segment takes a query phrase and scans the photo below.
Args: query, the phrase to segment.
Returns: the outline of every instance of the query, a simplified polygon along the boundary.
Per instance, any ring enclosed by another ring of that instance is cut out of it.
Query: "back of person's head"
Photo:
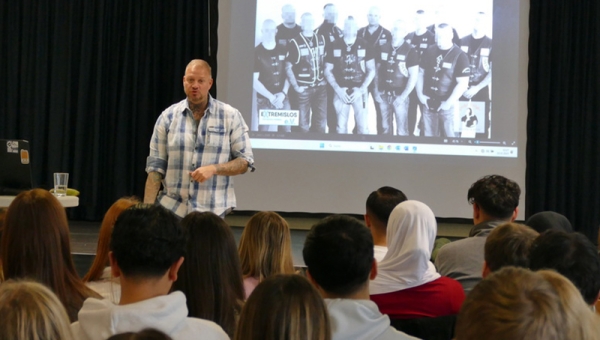
[[[176,216],[168,210],[160,206],[143,204],[138,204],[127,209],[117,218],[110,241],[110,248],[121,272],[124,277],[139,278],[145,279],[162,277],[172,265],[178,261],[184,254],[186,243],[186,236]]]
[[[247,300],[242,310],[234,340],[277,340],[281,339],[292,340],[331,340],[331,331],[329,317],[323,300],[316,289],[304,277],[294,274],[280,274],[271,276],[260,283]]]
[[[130,332],[118,334],[111,336],[106,340],[172,340],[172,338],[166,334],[158,330],[154,329],[145,329],[138,332]]]
[[[536,231],[523,224],[511,223],[507,223],[494,228],[487,237],[484,248],[484,256],[487,268],[492,272],[498,270],[503,267],[510,266],[529,268],[529,253],[532,243],[539,235]]]
[[[568,339],[600,339],[600,316],[596,315],[583,299],[577,288],[573,285],[571,281],[566,278],[562,275],[552,270],[541,270],[536,272],[547,280],[546,281],[552,285],[558,296],[565,320],[564,327],[569,330],[569,335]]]
[[[384,186],[371,193],[368,197],[366,203],[366,214],[370,219],[374,219],[385,228],[387,225],[389,217],[393,209],[400,203],[407,200],[407,196],[401,191],[395,188],[387,186]]]
[[[240,313],[244,296],[243,284],[237,248],[233,233],[223,219],[211,212],[192,212],[185,217],[181,223],[188,236],[185,260],[178,273],[178,279],[173,286],[173,290],[181,290],[186,296],[189,316],[210,320],[220,325],[231,337],[234,333],[236,322],[236,316]]]
[[[583,235],[579,233],[567,233],[562,231],[552,230],[548,230],[540,235],[532,244],[530,252],[530,267],[532,270],[547,269],[553,269],[567,278],[578,288],[584,299],[590,306],[596,302],[600,289],[600,258],[597,250],[593,243]]]
[[[437,233],[437,222],[433,212],[425,203],[414,200],[407,200],[397,205],[390,215],[387,230],[387,236],[388,250],[385,256],[378,264],[377,277],[370,284],[370,294],[380,294],[419,286],[432,281],[440,277],[434,266],[430,261]]]
[[[543,211],[545,212],[540,212],[533,215],[525,222],[526,225],[535,230],[539,233],[543,233],[544,231],[552,229],[555,230],[559,230],[567,232],[573,232],[572,226],[570,222],[564,215],[551,211]]]
[[[62,304],[54,293],[42,284],[30,281],[16,281],[10,280],[0,284],[0,340],[24,340],[33,339],[56,340],[69,340],[73,339],[70,327],[70,321]]]
[[[294,273],[291,246],[291,237],[289,225],[280,215],[274,212],[267,211],[265,212],[258,212],[249,219],[242,233],[238,249],[243,277],[254,277],[260,280],[275,274],[284,273]]]
[[[361,222],[354,218],[342,215],[334,215],[321,220],[312,227],[305,240],[303,251],[303,257],[309,273],[313,280],[324,290],[330,294],[341,297],[350,295],[367,285],[372,268],[374,256],[372,236],[368,229]]]
[[[521,191],[519,186],[516,182],[499,175],[488,175],[473,183],[468,192],[468,201],[472,204],[477,204],[479,208],[483,210],[486,214],[492,218],[501,219],[510,219],[519,203],[519,199]]]
[[[34,189],[20,193],[13,201],[7,212],[0,250],[4,280],[28,278],[42,283],[49,287],[58,297],[65,307],[72,321],[76,319],[77,311],[86,297],[94,294],[80,279],[75,269],[71,254],[69,231],[65,209],[60,203],[50,192],[40,189]]]
[[[95,259],[86,275],[82,278],[84,282],[100,280],[104,270],[109,264],[108,256],[110,240],[115,223],[119,215],[128,208],[136,204],[140,203],[138,199],[134,197],[130,198],[122,198],[114,202],[104,215],[99,234]]]
[[[461,308],[457,321],[455,333],[455,340],[477,340],[534,339],[557,340],[569,339],[570,330],[564,325],[565,319],[559,296],[551,285],[542,275],[522,268],[506,267],[493,273],[478,283],[468,295]]]

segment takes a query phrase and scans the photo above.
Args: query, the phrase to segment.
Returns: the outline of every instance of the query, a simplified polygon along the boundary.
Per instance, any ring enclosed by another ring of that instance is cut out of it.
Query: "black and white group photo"
[[[417,3],[405,1],[382,1],[378,2],[350,1],[328,3],[320,1],[258,0],[256,18],[251,131],[299,134],[303,133],[460,138],[492,138],[492,29],[493,25],[492,0],[422,1]]]

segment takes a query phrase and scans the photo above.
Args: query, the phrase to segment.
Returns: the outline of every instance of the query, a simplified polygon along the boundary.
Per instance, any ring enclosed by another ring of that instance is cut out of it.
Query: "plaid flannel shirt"
[[[194,120],[186,98],[168,108],[158,117],[150,143],[150,154],[147,159],[146,172],[157,172],[163,175],[163,189],[158,196],[158,203],[182,217],[193,211],[211,211],[218,215],[223,215],[227,210],[236,206],[232,177],[216,175],[202,183],[191,180],[190,172],[202,166],[225,163],[236,158],[242,158],[248,161],[249,167],[254,172],[254,161],[248,133],[248,128],[240,112],[229,105],[214,99],[209,95],[207,110],[198,125]]]

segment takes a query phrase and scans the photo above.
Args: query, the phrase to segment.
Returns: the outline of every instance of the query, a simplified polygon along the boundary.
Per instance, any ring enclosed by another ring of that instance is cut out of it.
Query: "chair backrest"
[[[425,340],[452,340],[454,336],[457,315],[448,315],[444,316],[431,318],[405,319],[391,319],[391,326],[398,330],[415,337]]]

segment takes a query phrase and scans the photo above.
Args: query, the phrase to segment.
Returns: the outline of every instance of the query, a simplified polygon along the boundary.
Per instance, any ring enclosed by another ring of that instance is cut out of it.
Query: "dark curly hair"
[[[516,182],[499,175],[489,175],[483,177],[474,183],[472,185],[468,191],[468,201],[472,204],[476,203],[486,214],[494,218],[505,219],[510,217],[518,206],[521,191],[519,186]]]
[[[180,257],[184,256],[186,243],[186,235],[177,218],[172,212],[160,206],[137,204],[124,211],[118,218],[115,224],[110,243],[110,248],[123,274],[128,277],[151,278],[162,276]]]

